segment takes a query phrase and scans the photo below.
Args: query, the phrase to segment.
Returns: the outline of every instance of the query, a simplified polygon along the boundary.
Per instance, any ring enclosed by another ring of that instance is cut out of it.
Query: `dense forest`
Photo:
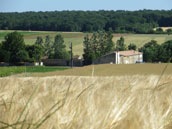
[[[52,31],[67,31],[71,32],[75,31],[80,32],[92,32],[100,30],[104,30],[106,31],[110,29],[114,32],[119,33],[153,33],[153,28],[158,27],[167,27],[172,26],[172,10],[167,11],[163,10],[151,10],[129,11],[107,11],[102,10],[98,11],[64,11],[42,12],[30,12],[16,13],[18,12],[12,13],[0,13],[0,29],[3,30],[29,30]]]

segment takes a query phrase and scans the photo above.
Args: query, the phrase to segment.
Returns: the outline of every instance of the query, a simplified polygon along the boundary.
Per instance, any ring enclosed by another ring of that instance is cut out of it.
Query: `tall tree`
[[[100,55],[99,50],[99,46],[98,35],[97,31],[96,33],[95,31],[90,39],[92,50],[92,51],[94,54],[93,55],[93,59],[94,59]]]
[[[21,33],[15,32],[14,32],[7,34],[5,37],[5,41],[2,42],[2,49],[8,52],[9,54],[10,52],[10,56],[9,61],[11,63],[16,63],[28,60],[28,54],[25,50],[25,45],[23,35],[19,34]]]
[[[42,55],[43,52],[42,47],[38,45],[26,45],[26,51],[28,52],[30,60],[28,61],[33,62],[40,62],[41,60],[41,58],[43,54]]]
[[[63,37],[59,34],[57,36],[56,34],[53,45],[54,51],[54,58],[63,59],[69,59],[69,55],[70,56],[68,52],[67,52],[65,48],[67,46],[65,46]]]
[[[84,55],[83,53],[84,63],[86,65],[91,64],[94,59],[104,55],[112,51],[113,51],[114,47],[114,44],[112,40],[113,36],[110,32],[107,33],[102,31],[101,33],[100,31],[97,33],[93,33],[93,34],[89,39],[89,37],[87,34],[84,38],[84,43],[83,41],[84,49]]]
[[[44,43],[44,54],[45,56],[49,56],[52,52],[52,43],[49,35],[47,35]]]
[[[0,62],[9,62],[10,56],[10,52],[6,51],[7,50],[2,49],[2,44],[0,42]]]
[[[159,62],[159,58],[158,53],[160,46],[157,42],[158,41],[153,40],[147,43],[142,47],[138,50],[142,52],[143,52],[143,60],[147,62]]]
[[[128,46],[128,50],[136,50],[137,48],[138,47],[134,44],[130,43]]]
[[[113,39],[112,30],[109,30],[105,35],[106,42],[105,53],[105,54],[110,52],[114,50],[114,44]]]
[[[93,52],[92,47],[89,36],[88,37],[88,33],[84,38],[83,44],[84,48],[83,50],[84,52],[83,56],[84,60],[84,64],[87,65],[91,64],[92,62],[93,56],[94,56]]]
[[[124,40],[123,36],[122,38],[121,36],[119,40],[117,40],[116,44],[116,48],[114,48],[118,51],[122,51],[126,50],[126,46]]]
[[[113,36],[111,31],[107,31],[109,32],[99,32],[98,35],[99,49],[99,55],[102,56],[114,50],[114,43],[112,39],[113,39]]]
[[[43,47],[43,38],[40,36],[38,36],[35,42],[36,45],[41,45],[39,46]]]
[[[166,41],[165,43],[161,44],[161,52],[160,50],[159,54],[161,58],[159,60],[163,62],[169,62],[167,61],[171,60],[172,56],[172,40],[168,40],[170,41]]]

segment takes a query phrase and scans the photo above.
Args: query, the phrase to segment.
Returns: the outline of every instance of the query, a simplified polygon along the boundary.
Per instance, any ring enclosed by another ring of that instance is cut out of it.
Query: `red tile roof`
[[[143,53],[137,51],[131,50],[127,50],[129,51],[117,51],[121,54],[119,55],[126,56],[139,55]],[[115,53],[116,53],[116,52],[115,51]]]

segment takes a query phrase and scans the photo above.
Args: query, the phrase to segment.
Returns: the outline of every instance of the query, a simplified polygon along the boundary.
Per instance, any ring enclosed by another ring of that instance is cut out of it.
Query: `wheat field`
[[[0,129],[77,129],[172,129],[172,75],[166,75],[161,76],[155,75],[136,75],[128,76],[122,75],[124,76],[110,76],[112,77],[104,76],[105,77],[99,76],[63,76],[41,77],[10,77],[0,78]]]

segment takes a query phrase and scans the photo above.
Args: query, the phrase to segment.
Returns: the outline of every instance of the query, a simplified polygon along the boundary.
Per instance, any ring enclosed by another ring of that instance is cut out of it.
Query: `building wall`
[[[137,62],[143,62],[143,56],[141,53],[140,55],[126,56],[120,56],[120,64],[135,64]]]
[[[111,53],[113,54],[106,55],[102,57],[100,57],[94,60],[94,64],[111,64],[109,63],[118,64],[135,64],[137,62],[143,62],[143,56],[142,54],[129,56],[123,56],[118,53]]]
[[[70,66],[71,65],[71,61],[70,60],[58,59],[45,59],[43,60],[42,60],[44,65],[47,66]],[[83,66],[83,60],[81,59],[74,59],[73,62],[73,66],[77,66],[78,67]]]
[[[81,59],[74,59],[73,62],[73,66],[74,66],[78,67],[83,66],[83,60]],[[71,60],[69,60],[68,63],[69,66],[71,66]]]
[[[67,60],[59,59],[44,59],[46,60],[42,60],[43,64],[46,66],[67,66]]]
[[[116,58],[115,53],[111,53],[111,54],[103,56],[104,57],[100,57],[98,58],[93,60],[93,63],[96,64],[105,64],[112,63],[116,63]]]
[[[112,53],[108,55],[103,56],[98,58],[93,61],[94,64],[111,64],[109,63],[118,64],[135,64],[137,62],[143,62],[143,55],[141,54],[129,56],[123,56],[119,54],[121,53],[117,52],[116,53]]]

